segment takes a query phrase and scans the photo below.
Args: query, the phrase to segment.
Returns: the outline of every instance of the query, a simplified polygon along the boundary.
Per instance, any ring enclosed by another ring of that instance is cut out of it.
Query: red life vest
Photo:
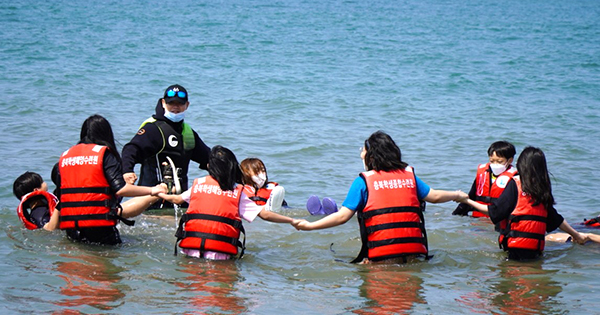
[[[274,182],[269,182],[267,186],[260,188],[257,192],[253,186],[247,185],[244,186],[244,191],[247,196],[258,205],[265,205],[271,194],[273,187],[278,186],[278,183]]]
[[[239,242],[240,232],[245,233],[239,213],[239,205],[243,186],[239,185],[232,191],[222,191],[217,181],[210,176],[195,179],[192,188],[189,207],[179,222],[179,228],[176,234],[181,248],[197,249],[202,252],[207,251],[219,252],[234,255],[238,254],[238,247],[242,248],[242,255],[246,244]]]
[[[19,205],[17,209],[17,213],[19,218],[23,223],[26,228],[31,230],[38,229],[38,226],[32,222],[30,215],[30,202],[39,198],[45,199],[51,216],[55,210],[58,202],[58,198],[52,194],[45,191],[38,190],[27,194],[23,196]]]
[[[117,222],[116,213],[117,202],[115,197],[110,191],[108,182],[104,175],[103,158],[108,147],[94,144],[78,144],[63,153],[59,161],[59,170],[61,178],[60,188],[61,200],[60,229],[66,229],[108,226],[115,226]]]
[[[358,216],[363,246],[361,253],[353,262],[361,261],[365,256],[374,261],[383,260],[396,257],[419,254],[427,256],[428,251],[424,220],[421,203],[417,196],[417,190],[415,177],[412,167],[408,167],[404,170],[398,170],[390,172],[382,172],[370,171],[361,173],[361,177],[365,180],[368,194],[368,199],[364,209],[358,212]]]
[[[520,179],[518,176],[513,178],[518,187],[518,200],[516,205],[509,218],[509,226],[505,233],[501,234],[499,238],[500,247],[506,250],[513,249],[524,249],[542,252],[544,248],[545,244],[546,225],[547,211],[544,205],[540,204],[533,206],[534,202],[531,197],[522,191]]]
[[[489,205],[501,195],[507,184],[517,173],[517,169],[511,166],[506,170],[494,179],[493,178],[489,167],[490,163],[485,164],[480,164],[477,171],[476,180],[476,196],[475,201],[482,204]],[[490,216],[477,211],[472,211],[472,217],[488,217]],[[499,226],[503,229],[506,225],[506,222],[501,222]]]

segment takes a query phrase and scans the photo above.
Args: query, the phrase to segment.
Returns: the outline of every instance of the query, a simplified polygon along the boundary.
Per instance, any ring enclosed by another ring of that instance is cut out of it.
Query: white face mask
[[[492,163],[494,164],[490,164],[490,166],[492,173],[496,176],[497,176],[503,173],[507,168],[507,166],[503,164],[498,164]]]
[[[252,180],[257,184],[259,188],[262,188],[266,181],[266,174],[264,173],[260,173],[257,175],[252,176]]]
[[[179,122],[183,120],[185,115],[185,112],[181,112],[177,114],[165,110],[165,112],[164,117],[172,121],[173,122]]]
[[[366,164],[364,159],[362,159],[362,161],[363,167],[365,171],[368,171],[368,168]]]

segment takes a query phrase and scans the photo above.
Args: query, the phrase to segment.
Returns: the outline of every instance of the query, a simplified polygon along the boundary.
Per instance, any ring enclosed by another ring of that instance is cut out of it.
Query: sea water
[[[233,150],[239,160],[252,156],[265,160],[270,178],[284,186],[289,207],[281,213],[314,221],[304,207],[309,195],[334,198],[341,205],[349,187],[362,168],[358,149],[372,132],[383,129],[400,145],[403,159],[414,167],[419,177],[434,189],[469,191],[478,164],[487,162],[487,147],[496,140],[512,141],[519,151],[531,144],[546,152],[558,210],[573,226],[599,214],[598,167],[600,124],[600,4],[593,0],[556,1],[438,0],[316,1],[312,0],[194,1],[14,1],[0,3],[0,167],[0,249],[1,313],[286,314],[412,313],[417,314],[523,314],[597,314],[600,245],[547,244],[543,259],[528,263],[506,261],[496,242],[497,235],[488,222],[450,215],[456,204],[429,204],[425,214],[432,260],[404,265],[355,265],[347,263],[358,252],[360,241],[356,219],[329,230],[298,232],[290,226],[257,220],[247,226],[247,251],[242,260],[217,262],[173,256],[175,224],[171,211],[138,217],[135,227],[119,226],[125,244],[115,247],[90,246],[69,242],[62,232],[28,231],[14,214],[18,202],[12,194],[12,181],[26,170],[40,173],[53,189],[49,172],[61,153],[78,141],[82,121],[93,113],[103,115],[111,122],[119,147],[127,143],[152,112],[167,85],[178,83],[188,88],[191,104],[185,118],[209,146],[220,144]],[[190,178],[207,174],[192,163]]]

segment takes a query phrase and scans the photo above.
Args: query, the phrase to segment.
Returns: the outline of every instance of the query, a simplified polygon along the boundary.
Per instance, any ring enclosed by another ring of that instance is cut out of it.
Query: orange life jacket
[[[360,262],[365,256],[374,261],[415,254],[427,256],[428,250],[422,204],[417,195],[416,179],[412,167],[408,167],[404,170],[398,170],[390,172],[382,172],[370,171],[361,173],[361,177],[365,180],[368,193],[368,199],[364,209],[358,212],[358,216],[363,244],[360,255],[352,262]]]
[[[54,195],[50,193],[45,191],[38,190],[27,194],[23,196],[19,205],[17,209],[17,213],[19,218],[23,223],[26,228],[32,230],[39,228],[31,219],[30,214],[30,202],[39,198],[45,199],[51,217],[55,210],[58,202],[58,198]]]
[[[66,229],[108,226],[115,226],[117,222],[116,211],[118,204],[115,195],[111,193],[103,168],[103,157],[108,147],[94,144],[78,144],[63,153],[59,161],[59,170],[61,178],[60,189],[61,208],[60,219],[60,229]]]
[[[506,170],[494,179],[490,170],[489,163],[485,164],[480,164],[477,171],[476,180],[476,194],[475,201],[482,204],[489,205],[501,195],[507,184],[517,173],[517,169],[511,166]],[[472,217],[488,217],[490,216],[477,211],[472,211]],[[503,229],[506,227],[506,222],[500,222],[500,228]]]
[[[278,183],[274,182],[269,182],[267,186],[261,188],[257,191],[253,186],[247,185],[244,186],[244,191],[247,196],[259,206],[265,205],[271,194],[273,187],[278,186]]]
[[[179,222],[179,226],[176,236],[180,242],[179,247],[184,248],[218,252],[234,255],[238,254],[238,247],[242,249],[242,254],[245,247],[245,237],[243,244],[239,239],[241,232],[245,233],[239,213],[239,205],[243,186],[239,185],[232,191],[222,191],[217,181],[210,176],[202,177],[195,179],[192,188],[189,207]]]
[[[514,179],[518,189],[518,200],[516,205],[509,218],[509,224],[508,228],[499,238],[500,247],[505,250],[514,249],[524,249],[542,252],[544,248],[545,244],[546,225],[547,211],[544,205],[540,204],[533,206],[534,202],[531,197],[522,191],[520,179],[517,175]]]

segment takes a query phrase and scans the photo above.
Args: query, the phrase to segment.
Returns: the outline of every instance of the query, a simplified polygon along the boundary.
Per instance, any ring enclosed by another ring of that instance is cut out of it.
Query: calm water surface
[[[258,221],[246,225],[248,249],[242,261],[210,262],[173,256],[175,224],[172,211],[141,215],[134,227],[120,226],[124,244],[117,247],[86,246],[68,241],[62,233],[24,230],[14,213],[18,202],[12,194],[12,181],[26,170],[38,172],[50,183],[50,170],[62,152],[77,142],[81,122],[96,112],[111,120],[119,146],[128,142],[141,122],[150,116],[165,87],[176,82],[189,89],[191,106],[185,117],[209,146],[220,144],[232,149],[240,160],[253,155],[266,161],[270,178],[286,186],[289,216],[314,220],[304,208],[309,195],[330,196],[341,204],[353,179],[362,169],[358,148],[367,136],[380,129],[390,134],[401,147],[404,158],[424,181],[436,189],[469,190],[477,164],[485,162],[488,144],[501,139],[513,142],[519,151],[531,144],[546,151],[559,212],[573,225],[600,213],[597,181],[600,129],[600,5],[595,1],[400,1],[181,1],[169,4],[158,1],[99,1],[86,4],[60,1],[14,1],[0,4],[0,92],[0,162],[5,174],[0,179],[0,264],[2,313],[291,314],[411,313],[416,314],[594,314],[600,288],[594,276],[600,272],[600,245],[548,244],[543,260],[527,263],[507,262],[496,244],[496,232],[485,222],[450,215],[456,204],[428,205],[426,215],[431,261],[401,265],[358,266],[342,262],[352,260],[360,245],[356,219],[330,230],[297,233],[291,226]],[[189,177],[206,175],[193,166]]]

